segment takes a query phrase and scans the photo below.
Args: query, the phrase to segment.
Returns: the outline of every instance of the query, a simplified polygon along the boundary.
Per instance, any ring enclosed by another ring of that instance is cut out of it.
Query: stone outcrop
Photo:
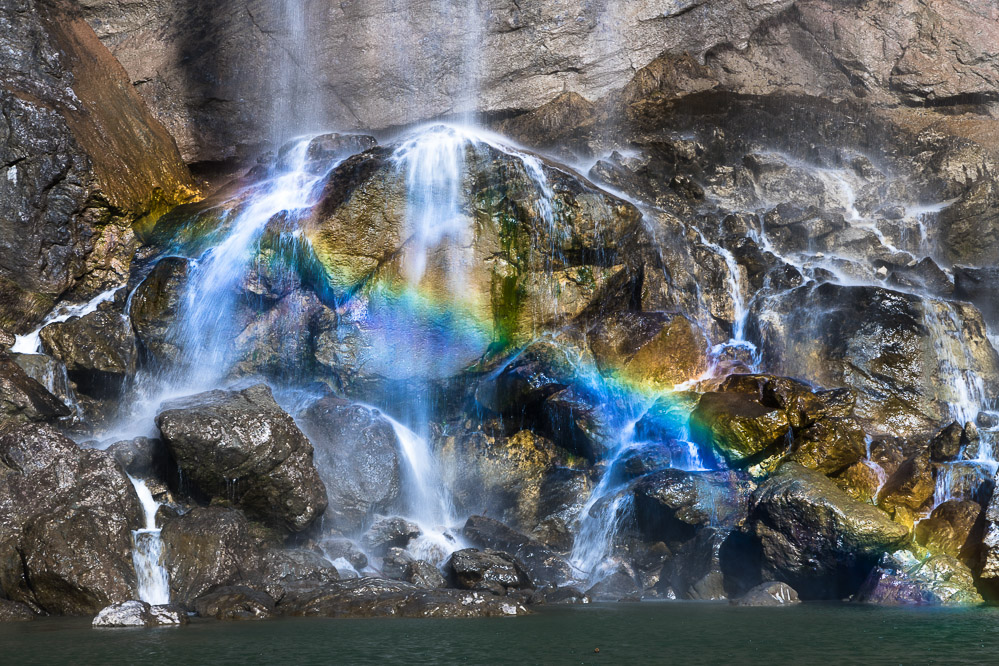
[[[6,214],[0,219],[0,280],[3,296],[0,306],[0,325],[22,332],[38,323],[57,298],[71,289],[83,299],[125,281],[136,242],[129,223],[155,208],[180,202],[191,195],[192,181],[171,136],[149,112],[124,70],[83,19],[78,6],[67,0],[20,0],[5,4],[0,13],[0,49],[8,55],[0,66],[0,137],[0,192]]]

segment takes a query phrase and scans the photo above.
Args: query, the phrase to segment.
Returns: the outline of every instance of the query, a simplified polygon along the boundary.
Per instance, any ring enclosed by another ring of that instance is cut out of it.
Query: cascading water
[[[143,511],[145,524],[142,529],[133,530],[133,563],[138,581],[138,593],[141,600],[153,605],[169,604],[170,599],[169,576],[162,562],[163,548],[160,529],[156,527],[156,514],[160,506],[155,500],[145,481],[129,476],[139,498]]]

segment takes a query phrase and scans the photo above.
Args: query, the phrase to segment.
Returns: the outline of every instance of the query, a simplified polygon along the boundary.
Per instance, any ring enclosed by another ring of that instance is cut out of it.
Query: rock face
[[[136,578],[133,566],[131,530],[142,525],[140,504],[131,483],[110,455],[97,450],[81,450],[75,443],[44,425],[27,424],[18,426],[6,423],[0,431],[0,587],[5,597],[55,615],[93,615],[109,604],[127,601],[135,596]]]
[[[400,8],[385,0],[354,6],[319,0],[305,6],[307,31],[296,31],[275,8],[234,0],[194,8],[176,1],[121,6],[106,0],[83,0],[88,21],[129,72],[138,89],[177,139],[187,161],[213,161],[231,157],[234,149],[267,141],[266,129],[276,118],[297,132],[307,125],[353,129],[381,129],[468,110],[503,111],[531,109],[570,89],[592,100],[626,84],[635,69],[646,65],[662,52],[700,54],[722,43],[743,44],[757,26],[791,5],[791,0],[721,0],[709,3],[642,3],[628,6],[588,5],[559,1],[523,7],[498,0],[475,6],[444,6],[422,2]],[[310,73],[309,78],[291,68],[289,77],[268,76],[272,68],[293,64]],[[479,96],[468,95],[469,79],[477,79]],[[399,90],[414,91],[400,100]],[[290,100],[276,108],[272,100]],[[315,98],[302,99],[312,89]]]
[[[323,398],[306,409],[299,417],[303,429],[309,436],[315,447],[316,464],[325,483],[328,495],[328,506],[323,522],[334,530],[349,534],[359,531],[376,513],[389,512],[399,495],[401,470],[399,443],[391,423],[375,409],[333,398]]]
[[[877,509],[852,499],[826,477],[793,463],[786,463],[754,493],[750,503],[748,525],[761,544],[764,567],[774,575],[787,581],[805,598],[840,598],[852,594],[882,553],[900,548],[909,531]]]
[[[237,392],[213,391],[168,404],[155,419],[166,445],[187,479],[204,495],[229,499],[255,518],[291,532],[303,531],[327,508],[326,490],[314,466],[312,446],[293,421],[274,401],[269,388],[262,384]]]
[[[730,464],[741,466],[758,459],[785,437],[790,428],[787,416],[783,410],[767,407],[744,393],[704,393],[691,416],[692,436],[701,446],[710,450],[713,445]]]
[[[57,297],[74,287],[82,296],[97,294],[112,284],[125,282],[135,240],[128,223],[157,205],[175,203],[189,195],[192,184],[171,137],[147,109],[122,68],[81,17],[77,6],[62,0],[22,0],[5,4],[0,13],[0,49],[8,54],[0,68],[0,106],[4,120],[0,126],[0,197],[5,203],[5,215],[0,222],[0,282],[4,296],[0,305],[0,325],[22,332],[38,322]]]

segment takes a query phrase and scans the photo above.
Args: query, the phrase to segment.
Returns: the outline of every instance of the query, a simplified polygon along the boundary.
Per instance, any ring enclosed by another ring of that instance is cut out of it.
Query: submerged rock
[[[31,607],[26,604],[6,599],[0,599],[0,623],[13,622],[30,621],[35,619],[36,615],[32,610]]]
[[[256,518],[290,532],[301,532],[323,513],[327,504],[326,490],[314,466],[312,446],[293,421],[275,402],[268,387],[262,384],[238,392],[214,391],[167,403],[155,419],[165,442],[187,481],[206,496],[230,500]]]
[[[102,451],[84,450],[48,426],[33,424],[18,425],[9,422],[0,427],[0,585],[6,597],[56,615],[91,615],[108,605],[133,598],[137,582],[132,561],[132,530],[142,525],[142,510],[132,484],[110,455]]]
[[[315,402],[299,415],[299,421],[315,447],[315,461],[325,484],[328,497],[328,507],[324,516],[324,525],[340,533],[351,534],[359,530],[377,513],[389,513],[399,495],[401,486],[401,467],[399,442],[391,423],[377,409],[328,397]]]
[[[854,592],[882,553],[900,548],[909,533],[907,528],[894,522],[881,510],[853,499],[826,477],[794,463],[786,463],[756,490],[751,499],[747,527],[760,543],[764,570],[788,582],[806,599],[825,598],[842,598]]]
[[[767,582],[754,587],[741,597],[731,600],[732,604],[738,606],[765,607],[794,605],[801,602],[796,591],[785,583],[779,582]]]

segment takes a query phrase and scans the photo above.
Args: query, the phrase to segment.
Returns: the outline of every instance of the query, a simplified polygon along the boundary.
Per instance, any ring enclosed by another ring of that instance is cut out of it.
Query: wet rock
[[[219,620],[240,620],[263,619],[271,616],[276,602],[267,594],[244,586],[233,586],[220,588],[199,597],[193,601],[193,606],[200,617],[213,617]]]
[[[128,378],[135,374],[138,355],[135,337],[129,321],[113,302],[104,302],[94,312],[59,323],[54,323],[43,328],[40,334],[43,349],[49,355],[64,364],[69,377],[76,385],[77,390],[85,394],[97,397],[117,397]]]
[[[789,424],[795,431],[808,427],[827,416],[836,416],[829,413],[828,396],[815,393],[809,385],[791,378],[762,374],[735,374],[726,378],[720,386],[719,391],[741,393],[751,396],[765,406],[782,409],[786,412]]]
[[[194,508],[188,513],[165,522],[160,535],[164,544],[163,563],[169,575],[171,598],[181,603],[187,603],[215,588],[243,584],[254,579],[259,568],[256,555],[250,540],[248,523],[242,513],[235,510],[216,507]]]
[[[274,401],[269,388],[261,384],[238,392],[214,391],[167,403],[156,418],[156,423],[171,454],[179,466],[186,480],[206,496],[228,499],[252,516],[273,526],[292,532],[304,531],[327,507],[326,490],[314,466],[312,446],[293,421]]]
[[[260,556],[260,576],[253,584],[260,586],[274,600],[279,602],[291,586],[307,584],[316,586],[339,580],[339,572],[327,559],[315,552],[303,549],[269,549]]]
[[[571,385],[576,374],[575,356],[569,348],[551,341],[543,340],[532,343],[498,372],[483,379],[476,388],[476,400],[486,408],[501,414],[515,413],[540,404],[546,399]]]
[[[690,416],[692,438],[700,446],[708,450],[715,449],[731,464],[737,466],[747,465],[764,455],[784,439],[791,428],[786,414],[782,409],[769,408],[745,394],[712,392],[702,395],[697,407]]]
[[[954,297],[969,301],[976,305],[987,321],[993,324],[999,322],[999,296],[994,288],[994,284],[999,284],[999,268],[987,266],[981,267],[955,266],[953,270],[955,285]]]
[[[489,549],[482,551],[473,548],[460,550],[452,554],[445,566],[455,587],[463,589],[487,591],[499,595],[504,595],[508,589],[519,589],[532,587],[529,578],[514,557],[506,553]]]
[[[0,623],[28,621],[34,620],[36,616],[31,607],[26,604],[6,599],[0,599]]]
[[[660,442],[667,442],[683,436],[686,431],[690,413],[696,406],[700,398],[699,394],[692,392],[673,392],[658,399],[635,425],[635,435],[642,440]]]
[[[301,616],[342,617],[424,617],[443,618],[512,616],[527,613],[523,605],[513,600],[482,592],[459,590],[423,590],[409,583],[373,578],[361,578],[333,583],[321,587],[301,590],[285,598],[277,609],[281,614]]]
[[[388,517],[377,520],[362,537],[362,543],[366,550],[381,556],[391,548],[405,548],[414,539],[422,534],[420,527],[414,523],[400,517]]]
[[[668,565],[669,569],[664,579],[679,599],[704,600],[717,600],[727,598],[724,574],[722,570],[721,555],[722,546],[729,533],[709,527],[698,532],[695,537],[681,546]]]
[[[472,516],[467,520],[462,533],[469,542],[480,547],[501,551],[511,554],[520,564],[529,577],[533,587],[542,587],[546,585],[557,585],[569,579],[571,570],[567,562],[562,556],[528,537],[513,530],[499,522],[482,516]]]
[[[948,500],[935,507],[929,517],[919,522],[915,527],[914,535],[917,542],[932,552],[946,554],[960,559],[965,562],[973,562],[977,544],[973,540],[972,536],[983,509],[978,503],[970,501]]]
[[[993,476],[988,467],[976,462],[964,461],[936,464],[934,471],[937,487],[946,489],[947,496],[953,499],[972,501],[983,506],[987,505],[993,493],[995,485]]]
[[[967,304],[940,301],[874,287],[842,286],[828,283],[801,287],[769,301],[767,310],[754,313],[762,334],[763,365],[787,375],[806,377],[822,386],[846,386],[857,390],[856,414],[871,433],[906,437],[921,436],[949,416],[949,404],[956,400],[954,384],[966,381],[967,372],[977,375],[987,388],[999,382],[999,358],[987,343],[982,315]]]
[[[416,560],[409,563],[403,572],[402,579],[403,580],[424,589],[436,589],[446,587],[446,580],[439,570],[432,564],[424,560]]]
[[[134,439],[117,442],[108,447],[107,451],[122,467],[130,475],[138,478],[163,477],[169,462],[168,454],[163,442],[159,440],[145,437],[139,437]]]
[[[662,539],[673,544],[688,541],[700,527],[708,526],[737,526],[745,520],[748,509],[748,499],[753,487],[745,476],[734,472],[688,472],[670,469],[652,473],[639,480],[634,486],[635,512],[639,527],[648,540]]]
[[[656,312],[619,312],[606,317],[589,332],[589,343],[601,374],[625,383],[637,390],[665,390],[701,375],[707,368],[706,352],[707,340],[695,323],[679,314]]]
[[[549,586],[537,590],[530,596],[530,605],[538,605],[549,604],[553,605],[572,604],[586,604],[592,601],[590,597],[578,588],[573,586],[559,587],[553,587]]]
[[[890,512],[902,507],[912,512],[918,512],[932,499],[935,488],[929,450],[910,458],[904,462],[889,476],[881,490],[878,494],[877,501],[879,507]]]
[[[838,488],[833,481],[818,473],[793,463],[786,463],[756,490],[751,499],[747,528],[760,542],[764,570],[793,586],[805,599],[842,597],[853,594],[881,553],[899,548],[908,534],[908,529],[894,522],[880,510],[857,501]]]
[[[613,445],[614,432],[607,420],[603,397],[597,395],[581,387],[569,387],[549,396],[543,405],[544,423],[547,433],[559,446],[585,458],[591,462],[605,458]]]
[[[16,342],[16,337],[11,333],[4,329],[0,329],[0,351],[8,351]]]
[[[855,419],[840,419],[828,418],[820,421],[798,432],[795,436],[794,448],[789,459],[809,468],[830,476],[838,473],[859,462],[866,455],[866,434]]]
[[[962,442],[963,428],[958,422],[953,422],[934,436],[930,443],[930,451],[931,459],[935,462],[942,462],[952,460],[956,458],[960,452]]]
[[[975,588],[972,572],[958,560],[948,555],[937,555],[921,560],[908,551],[899,551],[892,554],[886,553],[858,591],[854,600],[864,603],[894,606],[959,605],[971,605],[983,603],[982,597]]]
[[[527,532],[559,509],[546,506],[542,495],[547,490],[554,490],[551,477],[557,467],[569,467],[571,462],[566,452],[551,441],[528,430],[519,431],[508,437],[499,432],[493,433],[482,430],[468,431],[462,428],[453,433],[446,432],[435,447],[447,486],[451,489],[457,509],[466,513],[488,513]]]
[[[374,137],[366,135],[330,133],[317,136],[310,141],[306,150],[306,155],[309,170],[317,172],[330,168],[334,160],[341,160],[374,147],[377,143]]]
[[[60,400],[54,396],[43,386],[31,377],[5,352],[0,351],[0,414],[3,418],[27,421],[50,421],[71,415],[71,410]]]
[[[631,574],[619,568],[603,578],[587,590],[586,596],[595,601],[611,601],[615,602],[632,601],[639,601],[641,597],[641,590]]]
[[[313,443],[316,451],[316,464],[326,485],[329,501],[323,523],[342,533],[355,533],[376,513],[389,511],[399,495],[401,486],[401,470],[399,442],[392,425],[378,410],[332,398],[323,398],[306,409],[299,417],[303,429]]]
[[[6,597],[56,615],[93,615],[105,606],[133,598],[137,579],[132,562],[132,530],[142,524],[142,511],[132,484],[110,455],[102,451],[84,450],[46,425],[5,423],[0,429],[0,584]]]
[[[179,257],[166,257],[160,260],[136,289],[131,300],[131,305],[128,315],[137,338],[142,347],[156,360],[161,363],[175,361],[179,353],[179,348],[171,333],[171,327],[180,313],[182,292],[190,270],[189,260]]]
[[[831,478],[849,495],[856,500],[866,503],[872,503],[885,479],[887,474],[875,463],[865,461],[855,463]]]
[[[330,561],[334,561],[338,559],[342,559],[349,563],[354,569],[359,571],[368,565],[368,556],[358,547],[356,543],[348,539],[340,538],[327,538],[320,541],[320,546]]]

